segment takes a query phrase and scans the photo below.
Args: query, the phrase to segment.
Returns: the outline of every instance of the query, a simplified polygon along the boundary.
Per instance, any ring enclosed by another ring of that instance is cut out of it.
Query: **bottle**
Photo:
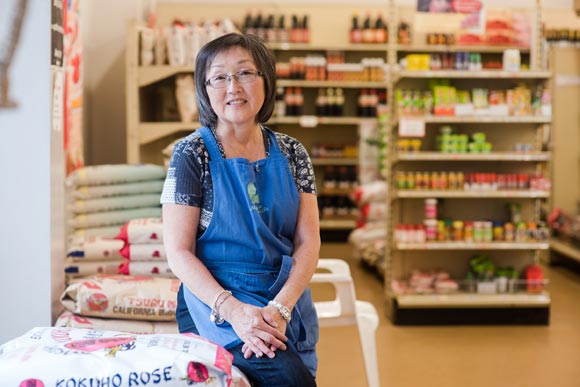
[[[310,32],[308,22],[308,16],[304,14],[302,25],[301,27],[300,42],[305,43],[309,43],[310,41]]]
[[[298,88],[295,88],[295,95],[294,99],[295,103],[295,107],[296,115],[298,115],[299,116],[303,114],[304,94],[303,96],[302,90],[300,87],[296,87]]]
[[[293,88],[288,87],[286,90],[284,98],[285,106],[286,116],[296,116],[295,112],[294,95]]]
[[[278,22],[277,34],[277,38],[278,42],[284,43],[288,42],[289,38],[289,35],[285,25],[285,17],[284,15],[280,15]]]
[[[276,91],[275,104],[275,116],[280,117],[281,117],[285,116],[286,112],[286,105],[285,101],[284,88],[280,87],[278,87]]]
[[[374,30],[371,26],[371,21],[370,12],[367,12],[366,16],[363,23],[362,40],[363,43],[373,43],[375,37]]]
[[[336,112],[335,116],[342,116],[344,112],[344,108],[345,100],[344,93],[342,88],[337,88],[336,91],[336,97],[335,95],[336,101]]]
[[[275,26],[274,14],[270,14],[267,19],[266,26],[265,24],[266,31],[265,35],[268,42],[276,42],[277,38],[277,32]]]
[[[375,25],[374,34],[375,36],[374,41],[377,43],[386,43],[387,41],[387,32],[385,24],[381,13],[379,13]]]
[[[334,90],[333,88],[329,88],[326,90],[327,106],[327,116],[334,116],[335,114],[335,110],[336,100]]]
[[[254,24],[255,34],[263,39],[266,39],[266,30],[264,25],[263,18],[261,12],[258,12],[258,14],[254,21]]]
[[[251,13],[248,11],[245,18],[244,25],[243,29],[245,34],[253,35],[257,33],[256,32],[254,28],[254,24]]]
[[[315,108],[317,117],[318,116],[323,117],[327,115],[327,102],[326,93],[324,88],[319,88],[317,97],[315,103]]]
[[[358,22],[358,16],[355,12],[352,17],[352,25],[350,33],[350,42],[353,43],[361,43],[362,41],[362,31],[359,27]]]
[[[299,42],[299,35],[300,33],[299,28],[299,24],[297,15],[293,14],[292,17],[291,27],[290,31],[289,40],[291,43],[295,43]]]

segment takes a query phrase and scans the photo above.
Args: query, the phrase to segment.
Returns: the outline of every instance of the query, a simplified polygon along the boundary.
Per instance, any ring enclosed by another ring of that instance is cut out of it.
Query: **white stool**
[[[368,302],[356,300],[354,285],[348,264],[343,260],[337,259],[324,258],[319,259],[318,268],[328,270],[330,273],[315,273],[312,278],[311,283],[330,283],[336,288],[336,298],[331,301],[314,302],[318,315],[320,327],[357,325],[359,333],[369,387],[379,387],[379,380],[375,338],[375,334],[379,321],[378,315],[374,306]]]

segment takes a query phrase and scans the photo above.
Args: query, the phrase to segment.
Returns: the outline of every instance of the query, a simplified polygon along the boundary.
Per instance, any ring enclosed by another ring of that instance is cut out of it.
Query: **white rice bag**
[[[54,386],[112,386],[117,387],[140,386],[183,386],[197,384],[207,386],[249,387],[247,380],[232,364],[232,355],[222,347],[195,335],[189,334],[161,334],[139,335],[116,331],[70,328],[38,327],[0,346],[0,378],[3,386],[26,386],[45,387]]]

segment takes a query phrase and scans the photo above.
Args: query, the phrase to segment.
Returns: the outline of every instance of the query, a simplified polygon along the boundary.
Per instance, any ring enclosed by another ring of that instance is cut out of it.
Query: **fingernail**
[[[271,352],[273,353],[269,353],[268,356],[270,358],[274,358],[275,357],[275,353]]]

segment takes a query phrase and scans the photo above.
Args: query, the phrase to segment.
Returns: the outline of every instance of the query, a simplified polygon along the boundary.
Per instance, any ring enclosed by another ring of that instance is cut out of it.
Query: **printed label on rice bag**
[[[180,280],[145,276],[118,276],[96,276],[70,284],[61,297],[61,302],[68,311],[85,316],[156,321],[174,321],[177,304],[177,292],[180,284]]]
[[[26,387],[93,387],[166,386],[201,385],[208,386],[249,387],[247,380],[232,365],[233,356],[223,348],[196,335],[164,334],[136,335],[118,331],[66,328],[47,328],[35,328],[24,335],[0,346],[0,379],[3,385]]]

